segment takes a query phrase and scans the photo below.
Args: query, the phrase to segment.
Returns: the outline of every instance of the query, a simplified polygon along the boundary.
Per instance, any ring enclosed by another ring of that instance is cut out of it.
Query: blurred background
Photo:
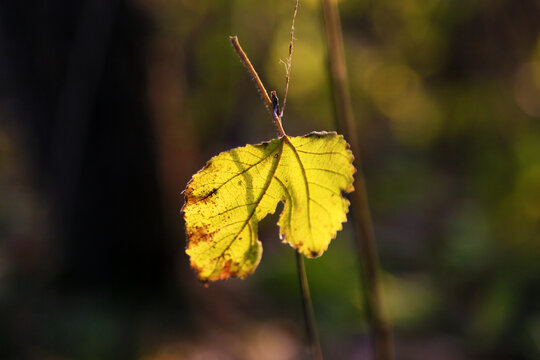
[[[0,1],[0,359],[142,359],[146,360],[303,359],[305,338],[293,250],[279,243],[275,215],[264,220],[259,230],[265,253],[256,272],[243,281],[235,279],[202,287],[185,257],[181,192],[192,175],[218,152],[275,137],[277,133],[256,91],[229,43],[228,36],[236,34],[269,90],[276,89],[282,98],[290,24],[294,1],[231,0],[227,1],[153,0]],[[397,359],[540,359],[540,3],[535,0],[450,1],[446,0],[342,0],[340,4],[350,82],[365,171],[382,269],[386,310],[394,326]],[[348,223],[321,258],[306,263],[323,349],[327,359],[366,359],[372,352],[351,228]],[[292,75],[284,126],[291,136],[315,130],[333,130],[334,124],[320,1],[302,0],[297,18]]]

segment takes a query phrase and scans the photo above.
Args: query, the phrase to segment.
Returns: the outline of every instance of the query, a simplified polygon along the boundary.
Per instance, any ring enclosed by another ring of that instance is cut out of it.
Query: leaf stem
[[[376,360],[389,360],[394,358],[393,341],[390,325],[383,311],[381,288],[379,274],[379,264],[374,231],[367,195],[366,187],[359,154],[359,145],[349,89],[348,82],[338,5],[336,0],[322,0],[322,4],[327,42],[328,57],[337,123],[337,127],[348,139],[355,157],[355,165],[358,171],[355,177],[354,185],[355,189],[351,197],[351,207],[357,233],[357,246],[362,269],[365,298],[372,329],[374,334],[375,356]]]
[[[257,73],[249,59],[243,50],[238,40],[237,36],[231,36],[230,40],[234,49],[239,56],[241,61],[244,65],[251,76],[258,90],[262,96],[264,101],[265,105],[272,115],[275,125],[281,137],[282,136],[286,136],[281,121],[279,114],[274,109],[275,105],[273,101],[270,97]]]
[[[308,341],[312,360],[323,360],[320,342],[319,338],[312,304],[307,277],[304,264],[303,257],[297,250],[295,250],[297,269],[301,292],[303,310]]]

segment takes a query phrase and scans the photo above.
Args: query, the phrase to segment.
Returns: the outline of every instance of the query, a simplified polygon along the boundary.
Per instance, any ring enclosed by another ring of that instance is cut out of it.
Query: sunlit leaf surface
[[[261,258],[262,247],[257,235],[258,223],[268,214],[274,212],[279,201],[285,204],[278,222],[281,239],[308,257],[316,257],[322,254],[346,220],[349,202],[342,196],[342,192],[351,192],[355,169],[352,164],[353,156],[342,136],[332,132],[314,132],[300,137],[290,137],[286,136],[256,145],[249,145],[222,153],[212,158],[190,181],[185,191],[186,202],[183,209],[188,239],[187,252],[191,260],[191,266],[197,270],[201,281],[213,281],[234,276],[243,278],[254,271]]]

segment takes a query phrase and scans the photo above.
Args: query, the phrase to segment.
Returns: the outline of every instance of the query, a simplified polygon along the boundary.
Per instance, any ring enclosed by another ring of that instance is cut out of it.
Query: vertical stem
[[[299,0],[296,0],[295,8],[293,14],[290,34],[289,49],[288,58],[286,66],[286,80],[284,94],[283,105],[279,117],[282,118],[286,105],[288,93],[290,79],[292,60],[293,48],[294,36],[295,26],[295,22],[299,4]]]
[[[344,48],[337,0],[322,0],[329,64],[332,83],[332,88],[338,128],[348,139],[355,157],[355,165],[358,171],[354,182],[355,192],[352,193],[351,200],[352,213],[357,233],[357,245],[362,269],[365,298],[366,305],[374,337],[375,355],[376,360],[389,360],[394,358],[393,339],[389,323],[383,311],[378,259],[375,237],[360,158],[359,145],[349,89],[344,53]]]
[[[322,352],[315,319],[306,273],[304,264],[303,257],[297,250],[295,250],[297,269],[300,285],[303,309],[307,336],[311,354],[311,360],[323,360]]]

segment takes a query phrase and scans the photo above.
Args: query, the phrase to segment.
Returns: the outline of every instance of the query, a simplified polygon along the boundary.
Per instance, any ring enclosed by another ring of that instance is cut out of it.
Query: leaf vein
[[[245,207],[257,204],[255,203],[248,203],[246,204],[241,204],[225,210],[222,212],[209,217],[207,218],[209,219],[225,214],[228,212],[229,212],[242,207]]]
[[[281,155],[283,151],[283,140],[281,143],[281,148],[278,159],[273,167],[271,171],[271,175],[267,178],[267,182],[264,188],[256,202],[256,206],[253,209],[251,213],[248,217],[244,222],[244,224],[238,233],[234,237],[233,239],[222,252],[218,258],[221,258],[230,247],[236,240],[256,212],[257,208],[269,187],[281,160]]]
[[[339,175],[347,179],[349,178],[345,175],[339,172],[328,169],[320,168],[307,168],[304,170],[308,171],[312,170],[321,171],[332,173],[338,175]]]
[[[327,187],[321,184],[311,181],[311,184],[314,185],[318,186],[323,189],[324,189],[333,194],[338,195],[339,195],[339,193],[334,191],[334,190]]]
[[[260,164],[264,161],[271,157],[272,154],[271,154],[266,157],[261,159],[261,160],[254,164],[248,167],[244,170],[238,173],[234,176],[223,182],[220,186],[215,189],[215,191],[219,190],[219,189],[235,178],[247,172],[254,167],[255,167]]]
[[[298,150],[298,152],[313,155],[332,155],[334,154],[339,155],[349,160],[349,159],[345,154],[338,152],[322,152],[320,153],[316,152],[312,152],[300,150]]]

